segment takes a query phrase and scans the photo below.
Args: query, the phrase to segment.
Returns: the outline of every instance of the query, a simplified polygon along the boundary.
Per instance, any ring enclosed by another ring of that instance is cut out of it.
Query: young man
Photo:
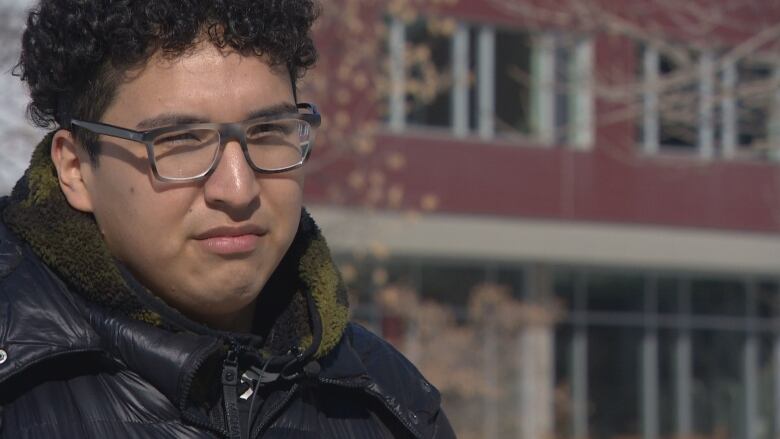
[[[317,57],[309,32],[317,10],[310,0],[43,0],[29,16],[18,72],[31,91],[30,113],[37,124],[55,129],[36,147],[29,169],[0,207],[0,438],[278,438],[446,438],[454,435],[440,407],[439,394],[400,353],[358,325],[348,323],[346,293],[321,234],[302,206],[303,166],[310,153],[320,117],[314,105],[296,102],[296,82]]]

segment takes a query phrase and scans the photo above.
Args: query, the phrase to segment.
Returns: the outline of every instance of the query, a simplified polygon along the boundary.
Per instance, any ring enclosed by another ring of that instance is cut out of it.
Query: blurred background
[[[308,168],[307,204],[328,240],[351,292],[353,316],[392,342],[442,391],[445,408],[461,438],[645,438],[780,438],[780,0],[342,0],[325,3],[316,31],[321,61],[303,82],[303,97],[319,104],[325,118]],[[23,118],[27,97],[19,80],[10,74],[30,0],[0,0],[0,132],[3,136],[0,193],[8,193],[25,168],[32,147],[43,134]]]

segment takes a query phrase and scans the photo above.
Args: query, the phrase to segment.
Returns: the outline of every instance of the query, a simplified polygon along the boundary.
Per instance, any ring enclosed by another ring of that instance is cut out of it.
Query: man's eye
[[[198,136],[193,133],[178,133],[178,134],[167,136],[162,137],[156,140],[155,143],[160,144],[168,144],[190,142],[198,142],[201,140]]]
[[[269,134],[286,135],[292,133],[290,124],[264,124],[251,127],[246,134],[250,137],[264,136]]]

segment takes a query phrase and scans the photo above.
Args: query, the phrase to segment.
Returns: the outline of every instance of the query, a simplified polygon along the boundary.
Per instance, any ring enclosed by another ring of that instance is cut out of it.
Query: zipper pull
[[[237,388],[239,379],[238,372],[238,353],[235,346],[232,344],[223,363],[222,376],[223,398],[224,402],[228,435],[230,439],[242,439],[238,406]]]

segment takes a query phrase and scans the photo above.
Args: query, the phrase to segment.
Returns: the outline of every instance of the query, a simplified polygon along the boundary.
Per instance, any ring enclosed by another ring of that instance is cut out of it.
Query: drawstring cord
[[[254,416],[254,410],[256,399],[257,394],[266,372],[267,368],[270,363],[269,361],[266,361],[263,367],[260,372],[258,377],[252,389],[253,390],[252,397],[247,418],[247,426],[246,430],[249,434],[256,418]]]

